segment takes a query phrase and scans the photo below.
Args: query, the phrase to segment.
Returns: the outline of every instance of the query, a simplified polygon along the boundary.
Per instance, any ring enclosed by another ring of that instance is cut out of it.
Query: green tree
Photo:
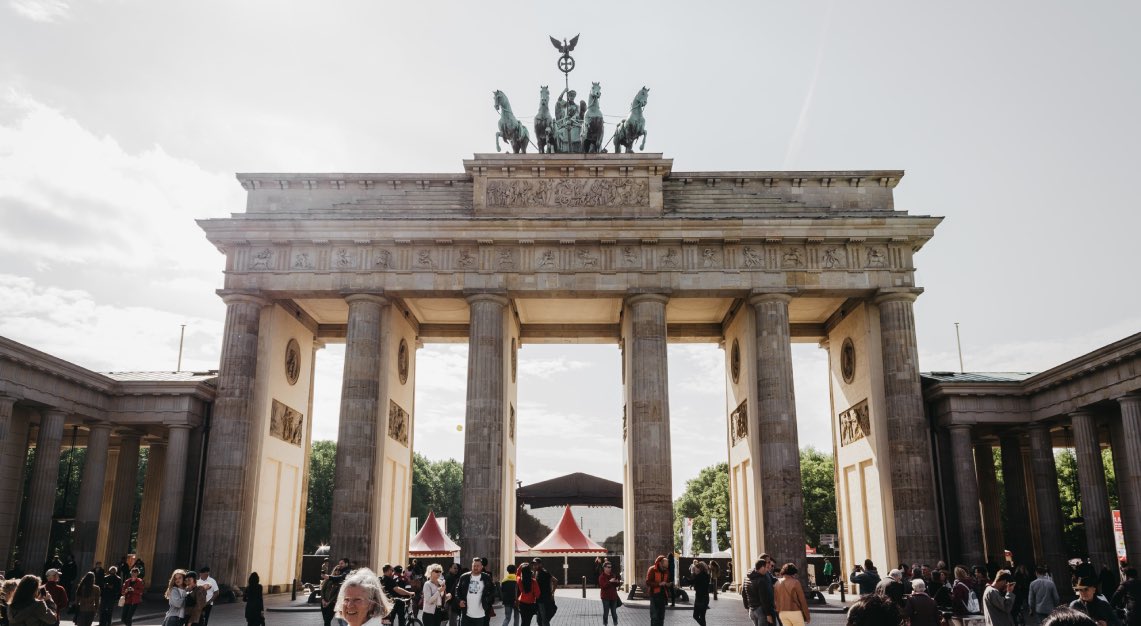
[[[1083,557],[1088,556],[1081,506],[1081,490],[1078,476],[1076,455],[1073,449],[1066,448],[1055,451],[1055,464],[1057,468],[1060,500],[1063,519],[1063,540],[1068,554]],[[1103,449],[1102,456],[1111,510],[1118,508],[1118,498],[1112,456],[1110,449]]]
[[[820,545],[819,538],[821,534],[837,534],[837,523],[834,460],[833,456],[819,451],[811,447],[801,449],[800,454],[805,530],[805,541],[822,553],[832,553],[831,549]]]
[[[454,538],[460,536],[462,531],[463,503],[462,491],[463,475],[462,465],[454,459],[433,461],[416,452],[413,459],[412,494],[412,515],[423,521],[431,511],[439,518],[444,517],[448,518],[448,534]]]
[[[305,522],[305,552],[312,554],[320,545],[328,544],[331,534],[331,516],[335,466],[336,448],[336,441],[313,441],[310,455],[308,497]]]
[[[693,518],[693,549],[695,553],[708,552],[710,547],[711,518],[718,519],[718,547],[722,549],[729,545],[728,537],[731,530],[729,512],[729,479],[727,463],[720,463],[701,470],[696,478],[687,481],[684,493],[674,502],[674,533],[675,549],[680,549],[683,517]]]

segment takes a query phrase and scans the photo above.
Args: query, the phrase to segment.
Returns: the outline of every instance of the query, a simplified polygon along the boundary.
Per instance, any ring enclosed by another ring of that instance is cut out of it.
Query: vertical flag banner
[[[1112,510],[1113,527],[1115,538],[1117,553],[1119,559],[1124,559],[1126,555],[1125,541],[1123,531],[1123,523],[1120,510]]]
[[[683,530],[682,528],[683,537],[682,554],[685,556],[692,556],[693,536],[693,519],[688,517],[683,518]]]
[[[715,517],[711,519],[711,531],[710,552],[714,554],[720,551],[719,549],[717,535],[717,520]]]

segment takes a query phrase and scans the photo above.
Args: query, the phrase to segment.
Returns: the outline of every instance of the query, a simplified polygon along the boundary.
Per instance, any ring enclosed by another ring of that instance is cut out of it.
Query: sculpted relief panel
[[[288,443],[300,446],[302,442],[304,417],[301,413],[274,399],[272,403],[270,426],[270,435]]]
[[[642,178],[612,178],[574,179],[562,178],[558,179],[491,179],[487,181],[486,206],[497,208],[562,207],[636,207],[649,206],[649,180]]]
[[[870,418],[867,400],[864,400],[839,414],[839,418],[841,445],[845,446],[865,438],[870,435]]]

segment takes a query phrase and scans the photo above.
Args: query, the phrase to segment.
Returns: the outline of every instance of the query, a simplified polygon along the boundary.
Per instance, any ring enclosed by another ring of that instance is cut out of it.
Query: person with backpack
[[[954,571],[956,581],[952,587],[952,599],[951,603],[953,615],[957,617],[982,614],[978,597],[973,586],[973,579],[964,566],[957,566]]]

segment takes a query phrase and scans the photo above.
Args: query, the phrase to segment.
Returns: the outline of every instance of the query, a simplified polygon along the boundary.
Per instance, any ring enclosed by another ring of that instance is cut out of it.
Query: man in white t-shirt
[[[494,597],[494,586],[490,575],[484,571],[483,559],[475,558],[472,562],[471,571],[461,575],[457,584],[457,594],[462,615],[462,626],[487,626],[489,619],[492,614],[492,605]]]
[[[204,567],[199,570],[199,586],[204,587],[206,591],[206,604],[203,610],[200,621],[198,626],[207,626],[214,602],[216,596],[219,589],[217,581],[210,576],[210,567]]]

